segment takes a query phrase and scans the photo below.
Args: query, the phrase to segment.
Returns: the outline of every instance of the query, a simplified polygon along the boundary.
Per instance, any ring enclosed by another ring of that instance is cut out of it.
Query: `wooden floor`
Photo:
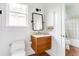
[[[49,54],[45,53],[43,54],[39,55],[33,54],[28,56],[51,56]]]
[[[79,48],[72,46],[70,46],[70,50],[66,50],[66,56],[79,56]]]

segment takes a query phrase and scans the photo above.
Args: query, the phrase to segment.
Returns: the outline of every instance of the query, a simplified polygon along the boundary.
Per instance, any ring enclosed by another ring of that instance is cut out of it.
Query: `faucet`
[[[39,32],[38,30],[37,34],[41,34],[40,30]]]

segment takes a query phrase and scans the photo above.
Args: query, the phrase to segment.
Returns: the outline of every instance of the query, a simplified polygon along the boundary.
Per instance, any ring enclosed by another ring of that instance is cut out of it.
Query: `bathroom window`
[[[24,27],[28,26],[28,6],[26,5],[20,4],[10,3],[6,6],[8,6],[7,9],[8,13],[7,11],[8,16],[7,20],[6,23],[7,21],[7,26],[26,26]],[[6,15],[6,17],[7,17],[7,16]]]

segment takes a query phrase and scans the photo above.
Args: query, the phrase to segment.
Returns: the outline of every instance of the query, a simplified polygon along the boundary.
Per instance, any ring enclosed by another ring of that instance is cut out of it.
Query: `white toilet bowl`
[[[11,56],[25,56],[25,41],[23,40],[17,40],[13,42],[12,42],[10,47],[11,51]]]

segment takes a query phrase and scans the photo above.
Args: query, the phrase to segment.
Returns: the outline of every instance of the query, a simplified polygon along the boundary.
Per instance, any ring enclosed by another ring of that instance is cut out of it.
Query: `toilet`
[[[10,44],[11,56],[25,56],[26,55],[25,50],[25,40],[18,40],[14,41]]]

